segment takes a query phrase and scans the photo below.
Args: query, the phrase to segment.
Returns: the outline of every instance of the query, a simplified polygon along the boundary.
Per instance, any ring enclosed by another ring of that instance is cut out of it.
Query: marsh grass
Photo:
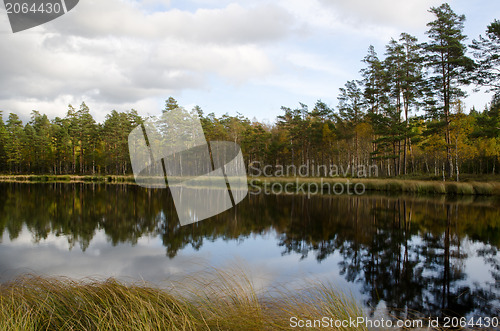
[[[332,287],[318,283],[311,287],[301,289],[291,288],[257,289],[251,280],[244,273],[231,271],[217,271],[184,278],[179,281],[172,281],[167,288],[160,288],[147,283],[124,283],[112,278],[104,281],[89,279],[78,281],[65,278],[47,278],[30,275],[21,277],[0,286],[0,330],[286,330],[290,329],[290,318],[294,316],[304,319],[319,319],[326,316],[336,319],[355,318],[362,315],[362,311],[352,298],[341,294]]]
[[[91,175],[86,175],[82,176],[78,175],[0,175],[0,182],[17,182],[40,183],[44,183],[48,182],[53,183],[64,182],[83,183],[87,182],[92,183],[134,183],[135,181],[134,176],[130,175],[122,176],[113,176]]]
[[[404,179],[378,179],[370,178],[366,179],[355,178],[351,179],[343,178],[294,178],[250,177],[249,182],[257,186],[270,186],[274,184],[284,185],[289,184],[294,190],[298,185],[305,184],[305,189],[309,183],[323,183],[323,188],[331,187],[337,183],[345,185],[349,183],[353,185],[360,183],[364,185],[366,191],[420,194],[425,195],[429,194],[450,195],[459,195],[463,196],[472,195],[500,195],[500,182],[474,182],[432,181]]]
[[[420,194],[424,195],[431,194],[464,195],[500,195],[500,181],[494,181],[489,182],[479,181],[469,181],[459,182],[435,180],[394,179],[388,178],[384,179],[372,178],[344,178],[337,177],[333,178],[323,178],[323,185],[325,186],[340,183],[345,185],[349,183],[355,184],[362,183],[367,191]],[[35,183],[58,182],[75,182],[127,184],[135,184],[135,179],[133,175],[120,176],[89,176],[53,175],[0,175],[0,182],[26,182]],[[249,177],[248,182],[252,185],[263,186],[275,184],[285,185],[289,183],[289,187],[295,189],[297,185],[297,180],[299,185],[311,183],[321,184],[321,178],[305,178],[301,177],[297,178],[287,177]],[[199,179],[199,187],[204,187],[204,181]]]

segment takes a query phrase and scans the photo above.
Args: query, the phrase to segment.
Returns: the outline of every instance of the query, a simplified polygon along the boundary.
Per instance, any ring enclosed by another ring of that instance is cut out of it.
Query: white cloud
[[[289,33],[294,23],[290,14],[282,7],[266,3],[247,8],[235,3],[230,4],[224,8],[206,9],[198,9],[194,12],[176,9],[165,11],[147,12],[145,7],[134,2],[119,0],[100,1],[96,0],[89,0],[81,2],[75,9],[72,18],[61,19],[47,28],[59,31],[87,37],[102,37],[107,35],[133,37],[141,39],[160,39],[173,38],[200,43],[257,43],[278,40]]]
[[[432,15],[428,11],[430,7],[439,5],[442,0],[408,0],[404,1],[394,0],[381,0],[377,1],[357,0],[346,1],[328,0],[311,0],[307,1],[297,0],[282,0],[282,5],[287,7],[297,20],[308,23],[309,30],[317,33],[318,28],[327,31],[330,36],[344,36],[348,38],[356,35],[378,40],[388,41],[392,37],[396,37],[402,32],[407,32],[425,30],[426,23],[432,19]]]
[[[303,79],[295,75],[284,74],[279,76],[275,76],[264,80],[262,83],[265,86],[279,87],[279,88],[290,92],[298,96],[303,96],[312,97],[316,99],[320,99],[326,96],[330,96],[335,93],[332,81],[324,78],[320,79],[308,78],[310,79]],[[298,100],[290,100],[291,104],[298,101]]]
[[[292,64],[296,66],[324,73],[347,79],[349,79],[351,75],[351,72],[346,71],[341,64],[337,63],[331,58],[325,58],[325,57],[315,53],[303,52],[295,52],[286,56],[286,59]]]
[[[375,1],[357,0],[344,1],[328,0],[319,0],[322,5],[330,8],[337,14],[337,18],[355,25],[387,26],[402,29],[422,28],[432,18],[432,14],[428,13],[429,8],[433,6],[438,6],[443,2],[440,0],[407,0],[403,1],[397,0],[379,0]]]
[[[193,13],[176,9],[172,10],[149,13],[137,3],[117,0],[99,1],[88,0],[81,3],[72,11],[54,22],[17,34],[1,30],[0,37],[5,46],[0,54],[0,92],[1,108],[7,111],[29,112],[33,109],[49,108],[50,103],[58,107],[69,99],[77,100],[84,99],[105,104],[126,105],[135,104],[144,99],[164,98],[187,89],[207,88],[209,77],[215,75],[232,84],[240,84],[250,79],[267,75],[272,72],[274,67],[262,46],[292,33],[291,18],[283,8],[267,4],[246,8],[234,3],[220,9],[198,9]],[[168,2],[154,1],[147,6],[168,5]],[[4,16],[0,21],[6,30],[7,22]],[[30,105],[28,109],[17,108]]]

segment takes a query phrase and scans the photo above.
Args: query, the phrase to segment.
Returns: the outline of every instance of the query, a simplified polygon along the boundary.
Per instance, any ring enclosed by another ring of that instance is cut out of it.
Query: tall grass
[[[344,184],[350,183],[355,184],[360,183],[364,185],[366,191],[372,191],[402,193],[425,194],[470,195],[500,195],[500,182],[481,182],[475,181],[461,182],[430,180],[396,179],[355,178],[323,178],[323,185],[339,183]],[[121,176],[81,176],[59,175],[0,175],[0,182],[30,182],[34,183],[55,182],[83,182],[106,183],[114,183],[116,184],[125,183],[135,184],[135,179],[133,175]],[[298,179],[299,185],[303,183],[315,183],[320,184],[321,178],[286,178],[282,177],[278,178],[274,177],[249,177],[248,180],[253,185],[260,185],[264,186],[274,184],[279,184],[284,185],[289,184],[296,185]],[[203,180],[200,180],[200,186],[203,186]]]
[[[333,184],[337,183],[346,184],[348,182],[353,184],[362,183],[367,191],[375,191],[401,193],[430,194],[467,195],[500,195],[500,181],[483,182],[475,181],[460,182],[433,180],[395,179],[388,178],[384,179],[370,178],[330,178],[323,178],[323,184]],[[133,175],[119,176],[96,176],[50,175],[0,175],[0,182],[30,182],[34,183],[55,182],[84,182],[107,183],[135,183],[135,179]],[[264,185],[279,184],[284,185],[289,184],[296,185],[298,179],[299,185],[303,183],[315,183],[320,184],[321,180],[320,178],[263,177],[249,177],[247,181],[253,185]],[[199,180],[200,187],[204,184],[203,180]]]
[[[305,184],[304,188],[307,190],[309,183],[323,184],[324,188],[331,187],[337,183],[344,185],[354,185],[359,183],[363,185],[366,191],[392,192],[396,193],[427,194],[467,195],[500,195],[500,182],[475,182],[431,181],[402,179],[349,178],[286,178],[260,177],[254,178],[250,177],[249,180],[253,187],[258,186],[269,186],[274,184],[278,184],[284,186],[288,184],[288,187],[294,188],[298,185]]]
[[[325,316],[335,319],[347,319],[362,316],[361,310],[352,298],[342,295],[329,286],[318,284],[308,289],[275,288],[271,295],[270,289],[256,289],[251,280],[242,273],[218,271],[212,274],[185,278],[181,281],[175,281],[167,288],[161,288],[145,283],[126,284],[113,279],[102,281],[89,279],[78,281],[65,278],[45,278],[31,275],[21,277],[0,286],[0,330],[286,330],[290,329],[290,318],[294,316],[300,319],[320,319]]]
[[[93,182],[102,183],[106,182],[113,183],[134,183],[135,179],[133,175],[117,176],[93,175],[0,175],[0,182],[31,182],[35,183],[54,182],[74,182],[78,183],[83,182]]]

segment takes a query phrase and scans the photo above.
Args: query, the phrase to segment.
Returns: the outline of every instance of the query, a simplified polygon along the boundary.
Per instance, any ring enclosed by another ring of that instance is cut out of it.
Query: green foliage
[[[434,16],[434,20],[428,23],[428,42],[420,43],[417,38],[406,33],[400,34],[399,39],[391,39],[385,48],[385,58],[379,58],[374,47],[370,46],[362,62],[366,65],[361,71],[361,80],[349,80],[339,91],[337,108],[332,107],[318,99],[311,111],[308,105],[300,102],[298,107],[281,107],[282,112],[273,123],[264,123],[248,119],[240,114],[216,116],[212,113],[205,114],[199,106],[194,107],[191,114],[199,116],[207,141],[223,140],[234,141],[240,145],[247,165],[269,165],[274,172],[277,167],[299,166],[322,167],[314,176],[326,176],[331,165],[343,168],[344,176],[353,176],[352,168],[376,166],[381,176],[402,176],[417,174],[459,181],[463,174],[497,174],[500,170],[500,98],[499,94],[500,66],[500,23],[497,19],[487,27],[486,36],[473,41],[471,46],[476,62],[467,57],[464,30],[465,16],[456,14],[447,3],[429,10]],[[18,174],[131,175],[127,138],[132,129],[144,121],[135,110],[124,112],[113,111],[107,115],[104,123],[96,123],[87,105],[83,102],[78,110],[69,104],[66,117],[50,121],[47,116],[33,110],[30,122],[24,125],[16,114],[10,114],[5,124],[0,115],[0,172]],[[478,87],[487,86],[496,93],[490,105],[481,114],[474,109],[467,115],[461,99],[466,95],[462,88],[473,81]],[[177,100],[170,96],[165,103],[164,113],[180,107]]]
[[[23,152],[23,147],[25,147],[26,142],[24,136],[24,131],[22,126],[22,122],[19,118],[17,114],[10,113],[6,124],[6,128],[8,135],[5,151],[6,149],[6,152],[8,167],[10,171],[15,171],[19,172],[21,169],[21,164]]]
[[[500,20],[495,20],[487,27],[486,36],[487,37],[479,36],[479,40],[473,40],[471,47],[475,58],[479,61],[477,63],[478,69],[473,74],[472,79],[480,86],[487,87],[490,91],[494,91],[498,95],[500,91],[500,72],[498,69],[500,66]]]
[[[166,100],[165,105],[165,109],[162,111],[167,112],[179,108],[179,106],[177,102],[173,97],[170,97]]]
[[[449,177],[453,177],[453,164],[451,148],[452,143],[450,135],[451,111],[451,103],[465,96],[465,92],[459,86],[470,83],[467,79],[469,72],[473,71],[474,67],[473,61],[465,55],[467,46],[464,43],[466,37],[463,33],[465,19],[465,15],[457,15],[446,2],[440,6],[431,8],[429,11],[435,15],[435,20],[427,24],[429,28],[427,35],[431,38],[429,42],[425,44],[427,66],[433,70],[434,74],[429,80],[431,94],[436,96],[433,106],[427,109],[430,117],[443,123],[429,128],[429,129],[436,133],[440,132],[444,133],[446,144],[446,167]]]

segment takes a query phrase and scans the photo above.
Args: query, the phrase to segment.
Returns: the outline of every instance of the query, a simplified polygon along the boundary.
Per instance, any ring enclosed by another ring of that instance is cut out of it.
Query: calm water
[[[0,282],[27,272],[45,275],[61,275],[80,278],[89,276],[143,279],[160,284],[170,277],[195,272],[209,266],[225,268],[236,264],[250,270],[259,287],[285,282],[290,285],[308,278],[329,282],[364,303],[372,313],[384,308],[396,316],[403,316],[406,311],[416,311],[426,316],[454,313],[463,316],[497,316],[500,305],[500,201],[496,198],[470,198],[465,199],[374,196],[316,196],[282,195],[278,196],[250,195],[236,208],[208,220],[180,228],[168,190],[148,190],[132,185],[64,184],[0,184],[0,243]]]

